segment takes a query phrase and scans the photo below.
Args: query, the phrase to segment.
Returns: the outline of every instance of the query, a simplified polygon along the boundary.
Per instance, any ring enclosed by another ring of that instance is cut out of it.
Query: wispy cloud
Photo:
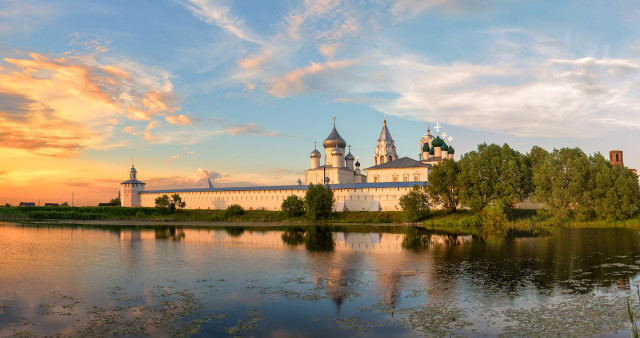
[[[196,16],[205,22],[219,27],[240,39],[260,44],[262,44],[262,41],[256,37],[254,33],[246,27],[243,20],[231,14],[230,8],[222,5],[214,1],[208,0],[187,0],[183,2],[188,9]]]

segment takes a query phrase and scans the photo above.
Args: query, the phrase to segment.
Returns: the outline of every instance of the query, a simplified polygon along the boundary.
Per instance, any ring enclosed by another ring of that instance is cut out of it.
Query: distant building
[[[323,153],[316,148],[310,153],[311,167],[305,171],[305,184],[299,181],[294,185],[214,188],[209,180],[209,188],[154,190],[145,190],[145,184],[136,178],[137,170],[132,166],[130,170],[130,179],[121,183],[122,207],[154,207],[156,198],[166,195],[179,194],[188,209],[226,209],[229,205],[237,204],[246,209],[280,210],[283,200],[292,195],[304,197],[309,184],[328,184],[334,192],[335,203],[334,210],[339,211],[349,210],[358,211],[400,210],[399,201],[401,197],[410,191],[415,184],[421,186],[427,181],[432,167],[445,159],[453,159],[455,151],[451,145],[452,137],[447,138],[445,133],[440,133],[440,125],[436,123],[437,136],[433,137],[428,126],[427,132],[419,141],[419,156],[417,160],[407,157],[398,158],[395,144],[385,120],[374,150],[374,166],[365,170],[360,168],[360,163],[347,147],[347,143],[338,132],[334,121],[332,130],[322,144],[324,151],[324,164],[320,164]]]
[[[623,156],[623,151],[619,150],[611,150],[609,153],[609,160],[612,165],[616,165],[619,166],[624,167]],[[635,169],[629,169],[635,174],[637,174],[637,170]]]
[[[20,201],[19,206],[29,207],[33,207],[37,205],[33,202],[21,202]]]
[[[59,203],[45,203],[44,206],[47,207],[58,207],[59,205]]]

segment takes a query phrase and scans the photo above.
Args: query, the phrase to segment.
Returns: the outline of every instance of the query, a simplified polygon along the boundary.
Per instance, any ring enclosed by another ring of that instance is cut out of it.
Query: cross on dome
[[[449,136],[448,140],[450,144],[452,143],[453,139],[453,137]]]
[[[436,129],[436,130],[439,136],[440,128],[441,130],[441,125],[438,123],[437,122],[434,128]]]
[[[333,119],[333,122],[335,128],[335,122],[336,118],[335,114],[332,119]]]
[[[314,148],[317,149],[317,141],[314,141]]]
[[[445,141],[446,139],[447,134],[443,132],[442,135],[442,137]]]

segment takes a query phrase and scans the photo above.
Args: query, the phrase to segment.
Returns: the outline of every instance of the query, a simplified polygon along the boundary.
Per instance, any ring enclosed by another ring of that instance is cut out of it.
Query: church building
[[[433,138],[429,129],[419,141],[420,150],[417,160],[409,157],[399,158],[393,138],[385,120],[375,146],[373,158],[374,166],[361,170],[359,161],[351,152],[351,148],[338,132],[334,119],[333,128],[322,144],[323,152],[319,151],[316,146],[310,154],[311,167],[305,171],[304,185],[299,179],[296,185],[216,188],[209,182],[209,188],[156,190],[145,190],[145,184],[136,178],[137,172],[133,165],[130,171],[130,179],[121,183],[122,206],[135,207],[154,207],[156,198],[165,195],[180,194],[188,209],[226,209],[229,205],[237,204],[246,209],[281,210],[282,201],[293,194],[303,199],[309,184],[328,184],[333,191],[335,200],[334,210],[340,211],[350,210],[354,211],[367,210],[371,211],[390,210],[399,210],[399,199],[413,188],[415,184],[421,185],[427,181],[432,167],[444,159],[453,159],[454,150],[451,144],[453,139],[449,137],[447,146],[445,133],[440,134],[440,125],[436,124],[437,135]]]

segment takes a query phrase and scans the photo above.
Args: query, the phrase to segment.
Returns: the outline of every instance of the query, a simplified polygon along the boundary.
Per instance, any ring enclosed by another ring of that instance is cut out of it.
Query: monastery
[[[130,170],[130,179],[121,183],[121,197],[122,207],[155,207],[155,199],[164,195],[180,194],[188,209],[224,209],[233,204],[237,204],[248,210],[280,210],[282,202],[291,194],[304,198],[309,184],[328,184],[333,191],[335,200],[334,211],[363,211],[400,210],[399,198],[410,191],[415,184],[421,185],[427,181],[432,167],[446,158],[453,159],[456,150],[451,146],[452,138],[448,139],[450,145],[446,144],[446,133],[440,134],[440,125],[436,124],[436,138],[431,135],[429,128],[420,140],[420,151],[418,160],[407,157],[398,158],[395,145],[385,119],[375,147],[373,167],[361,169],[358,159],[347,148],[347,143],[337,131],[334,118],[333,128],[322,144],[324,151],[324,164],[321,164],[323,155],[317,148],[310,153],[311,167],[305,171],[305,182],[299,181],[294,185],[215,188],[209,180],[209,188],[157,190],[145,190],[145,184],[137,179],[137,170],[132,166]]]

